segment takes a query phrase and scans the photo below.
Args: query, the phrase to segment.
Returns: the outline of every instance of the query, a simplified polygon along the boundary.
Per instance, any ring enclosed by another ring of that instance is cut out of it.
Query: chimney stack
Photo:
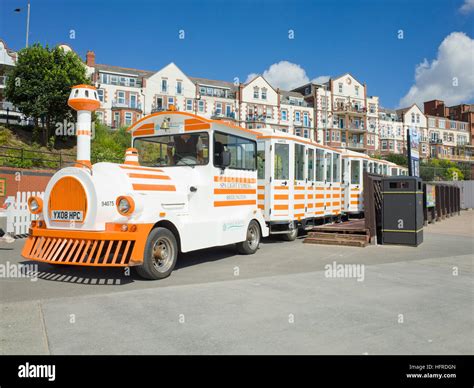
[[[72,91],[68,100],[68,105],[73,109],[77,111],[77,122],[76,126],[77,144],[77,160],[76,167],[91,167],[90,157],[91,149],[91,113],[100,107],[100,102],[98,98],[97,92],[95,87],[90,85],[77,85],[72,87]]]
[[[96,66],[95,65],[95,54],[94,52],[89,50],[86,54],[86,62],[87,66],[92,67]]]

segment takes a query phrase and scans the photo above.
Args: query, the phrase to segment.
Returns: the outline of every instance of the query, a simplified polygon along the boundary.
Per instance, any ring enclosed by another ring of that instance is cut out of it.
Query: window
[[[216,106],[215,113],[217,115],[221,115],[222,113],[222,103],[218,102],[217,104],[216,102]]]
[[[457,125],[456,127],[456,122],[454,121],[450,121],[450,128],[452,129],[456,129]]]
[[[411,123],[415,123],[415,113],[412,113],[411,116]]]
[[[230,105],[226,105],[226,116],[228,117],[232,117],[232,106]]]
[[[355,95],[358,96],[359,96],[359,86],[355,86]]]
[[[205,106],[204,101],[200,100],[199,99],[198,106],[198,111],[200,112],[204,112],[205,108]]]
[[[133,108],[138,108],[137,97],[137,95],[135,94],[130,94],[130,107]]]
[[[339,93],[343,93],[343,85],[342,83],[338,83],[338,89]]]
[[[304,145],[299,144],[295,144],[295,180],[304,180],[304,163],[305,149]]]
[[[162,79],[161,84],[161,91],[163,92],[167,92],[168,86],[167,80],[166,79]]]
[[[356,185],[360,184],[360,161],[356,160],[351,160],[351,184],[356,184]]]
[[[301,115],[299,111],[296,111],[295,114],[295,122],[300,123],[301,121]]]
[[[264,100],[268,99],[267,98],[267,90],[266,88],[262,88],[261,94],[261,98]]]
[[[434,128],[435,126],[435,119],[433,118],[429,118],[428,123],[429,127]]]
[[[276,143],[275,146],[275,153],[274,174],[274,178],[278,180],[285,180],[289,179],[289,144],[284,144]]]
[[[306,112],[304,112],[303,115],[303,124],[305,127],[309,127],[309,114]]]
[[[333,154],[333,182],[340,182],[340,154],[334,153]]]
[[[104,102],[105,102],[104,94],[104,90],[102,89],[98,89],[97,92],[99,101]]]
[[[172,105],[174,105],[174,97],[168,97],[168,108]]]
[[[326,143],[329,143],[330,141],[330,132],[332,131],[326,130],[326,137],[325,135],[326,139]]]
[[[204,87],[200,87],[200,94],[202,95],[206,95],[206,88]]]
[[[382,150],[387,150],[387,142],[386,140],[382,140],[381,142],[381,146]]]
[[[265,177],[265,144],[263,141],[259,141],[258,143],[257,141],[257,178],[260,179],[264,179]]]
[[[254,99],[258,99],[259,97],[259,89],[258,87],[254,87],[253,97]]]
[[[233,135],[217,132],[215,132],[214,139],[214,165],[217,166],[220,164],[218,159],[219,155],[217,151],[220,149],[228,150],[231,154],[231,161],[229,168],[233,169],[250,170],[257,170],[256,161],[257,149],[255,141]]]
[[[118,85],[118,78],[117,76],[111,75],[110,78],[110,83],[113,85]]]
[[[117,128],[118,126],[119,128],[121,124],[120,121],[120,113],[118,112],[114,112],[114,121],[113,126]]]
[[[130,126],[132,123],[132,113],[130,112],[125,112],[125,124],[126,126]]]
[[[193,109],[193,100],[191,99],[186,99],[186,110],[188,111],[192,111]]]
[[[316,149],[316,181],[321,182],[325,181],[324,180],[324,151],[320,149]]]
[[[370,104],[369,107],[369,112],[373,114],[376,112],[376,108],[375,104]]]
[[[129,78],[129,86],[131,87],[135,87],[136,85],[136,79],[134,78]]]
[[[122,91],[118,91],[117,94],[117,102],[120,104],[125,104],[125,92]]]
[[[420,114],[416,114],[416,123],[418,123],[419,125],[420,121]]]
[[[287,116],[287,112],[286,110],[282,110],[281,113],[281,119],[282,121],[286,121],[288,120]]]
[[[308,149],[308,166],[307,177],[308,181],[314,181],[314,149]]]
[[[202,165],[208,164],[209,158],[209,137],[208,133],[203,132],[201,133],[185,134],[158,136],[153,136],[134,139],[134,147],[138,149],[140,164],[157,167],[177,166]]]
[[[326,170],[325,168],[326,176],[325,178],[326,182],[332,182],[332,153],[327,152],[325,155],[326,165]]]
[[[98,122],[103,123],[104,123],[104,113],[101,111],[96,111],[96,115]]]
[[[439,120],[439,128],[444,129],[445,129],[445,120]]]
[[[178,95],[182,94],[182,81],[177,81],[176,87],[176,91]]]

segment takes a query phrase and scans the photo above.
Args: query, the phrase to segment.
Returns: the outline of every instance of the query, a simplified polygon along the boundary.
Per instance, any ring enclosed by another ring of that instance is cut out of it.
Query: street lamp
[[[25,47],[28,48],[29,38],[29,31],[30,13],[30,0],[28,0],[27,9],[27,15],[26,34],[26,43]],[[19,13],[21,12],[21,8],[16,8],[14,11],[14,12]]]

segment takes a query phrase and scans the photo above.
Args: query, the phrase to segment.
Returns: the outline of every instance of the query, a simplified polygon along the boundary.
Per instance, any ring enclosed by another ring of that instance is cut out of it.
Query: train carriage
[[[261,133],[258,137],[258,206],[263,210],[265,219],[269,226],[271,234],[281,234],[284,238],[291,240],[295,239],[299,228],[310,228],[320,219],[340,217],[342,211],[341,188],[341,151],[323,146],[307,139],[270,128],[255,129]]]

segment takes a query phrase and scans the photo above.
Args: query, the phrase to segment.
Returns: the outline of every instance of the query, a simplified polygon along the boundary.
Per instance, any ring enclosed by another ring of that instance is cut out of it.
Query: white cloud
[[[300,65],[286,61],[280,61],[280,62],[272,64],[269,68],[264,71],[262,75],[273,87],[286,90],[290,90],[310,82],[310,80],[305,71]],[[246,83],[250,81],[258,75],[255,73],[250,73],[247,78]],[[330,76],[322,76],[315,79],[325,78]]]
[[[444,39],[438,49],[437,58],[429,62],[426,58],[422,63],[418,64],[415,70],[415,84],[410,88],[408,92],[400,101],[400,107],[406,107],[416,102],[423,109],[423,102],[435,99],[439,99],[444,100],[447,105],[455,105],[464,102],[470,102],[474,97],[474,73],[472,69],[474,68],[474,39],[461,32],[453,32]]]
[[[465,0],[463,4],[460,8],[460,12],[466,14],[471,12],[474,11],[474,0]]]
[[[319,84],[323,84],[329,81],[330,77],[329,75],[322,75],[317,77],[312,80],[311,81],[311,82]]]

